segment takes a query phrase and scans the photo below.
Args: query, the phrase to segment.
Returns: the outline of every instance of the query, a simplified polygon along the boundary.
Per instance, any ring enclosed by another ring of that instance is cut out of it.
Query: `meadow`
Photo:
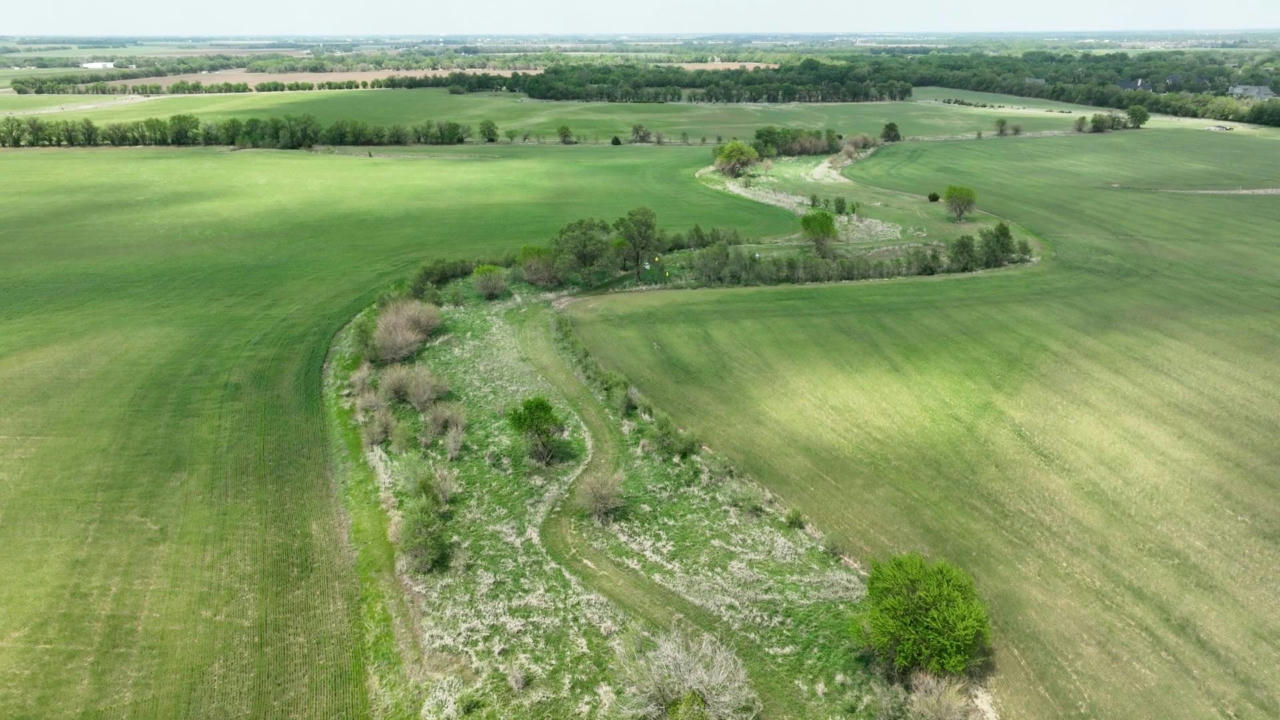
[[[995,624],[994,692],[1007,717],[1273,717],[1280,712],[1280,599],[1277,594],[1280,451],[1274,440],[1275,417],[1280,414],[1277,233],[1280,205],[1275,196],[1169,193],[1164,191],[1275,187],[1272,137],[1151,129],[1093,136],[891,146],[845,172],[857,182],[917,195],[957,182],[977,189],[980,208],[1015,221],[1044,241],[1045,258],[1033,267],[975,275],[826,286],[657,292],[587,298],[569,306],[579,334],[600,360],[625,374],[684,426],[764,482],[860,558],[917,550],[946,558],[974,572]]]
[[[88,117],[99,123],[130,121],[188,113],[207,119],[283,116],[287,114],[310,114],[326,123],[344,119],[362,119],[373,124],[412,124],[430,120],[452,120],[475,125],[490,118],[502,129],[524,129],[554,141],[557,127],[567,124],[574,132],[597,142],[608,142],[613,134],[629,140],[632,125],[639,123],[666,134],[668,142],[678,142],[682,133],[688,134],[692,143],[714,143],[717,137],[750,137],[759,126],[773,124],[820,129],[830,127],[840,132],[878,134],[885,123],[897,122],[905,136],[933,136],[972,135],[979,130],[991,134],[995,118],[1005,117],[1031,131],[1070,131],[1073,116],[1045,109],[1079,109],[1075,106],[1042,102],[1043,107],[993,109],[944,105],[938,102],[891,102],[765,105],[601,103],[533,100],[515,93],[478,93],[451,96],[445,89],[431,88],[411,90],[369,90],[158,96],[144,102],[82,110],[71,109],[55,117]],[[12,102],[22,101],[25,96],[0,96],[0,113]],[[63,96],[62,105],[73,105],[72,98],[90,98],[94,96]],[[940,91],[941,96],[962,95],[957,91]],[[936,97],[928,88],[920,90],[925,97]]]
[[[395,158],[275,151],[180,149],[9,151],[0,154],[0,193],[14,199],[0,207],[0,381],[5,390],[0,436],[0,585],[0,714],[9,717],[360,717],[369,712],[354,575],[343,513],[330,474],[330,447],[320,392],[321,367],[332,334],[385,287],[430,256],[474,257],[547,240],[559,225],[584,215],[613,217],[640,203],[659,208],[662,224],[679,230],[696,222],[778,234],[792,228],[787,214],[701,187],[692,176],[706,156],[697,149],[463,147]]]

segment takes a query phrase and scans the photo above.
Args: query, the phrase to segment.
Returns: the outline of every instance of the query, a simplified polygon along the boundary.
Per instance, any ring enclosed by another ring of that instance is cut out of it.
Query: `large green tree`
[[[545,397],[535,396],[524,400],[522,404],[508,411],[507,417],[511,427],[522,435],[528,444],[528,450],[531,457],[541,463],[547,463],[554,459],[556,454],[556,437],[563,428],[563,424],[555,412],[554,408]]]
[[[715,158],[715,168],[727,176],[735,178],[744,174],[748,167],[759,160],[759,154],[755,148],[741,141],[734,140],[722,146],[717,150]]]
[[[636,279],[639,280],[645,259],[651,253],[660,249],[656,225],[656,215],[653,210],[644,207],[631,210],[623,217],[614,222],[614,227],[623,243],[627,254],[627,258],[634,266]]]
[[[802,229],[806,237],[812,241],[814,245],[815,253],[820,257],[828,257],[831,253],[831,242],[836,238],[837,234],[834,216],[825,210],[811,210],[804,215],[801,220]]]
[[[942,561],[930,562],[918,554],[906,554],[881,562],[873,562],[867,585],[868,608],[863,619],[861,630],[864,641],[873,652],[896,672],[903,675],[920,670],[936,674],[961,674],[972,669],[984,660],[989,644],[989,620],[986,606],[978,596],[973,581],[968,574]]]

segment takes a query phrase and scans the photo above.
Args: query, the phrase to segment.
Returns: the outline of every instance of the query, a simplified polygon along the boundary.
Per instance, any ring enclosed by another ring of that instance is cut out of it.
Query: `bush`
[[[911,680],[911,693],[908,703],[911,720],[968,720],[971,716],[971,709],[967,689],[962,681],[952,678],[938,677],[924,673],[917,673]]]
[[[693,641],[675,631],[657,637],[656,646],[644,653],[633,647],[622,657],[622,673],[627,685],[624,709],[632,717],[651,719],[670,718],[705,718],[709,720],[747,720],[756,718],[761,711],[760,701],[751,687],[743,665],[733,652],[706,634]]]
[[[440,403],[433,406],[424,418],[423,437],[424,445],[428,444],[435,438],[456,428],[460,431],[464,430],[466,425],[466,418],[465,413],[461,405],[457,403]]]
[[[696,454],[699,448],[697,440],[690,434],[680,429],[666,416],[659,416],[655,424],[654,433],[654,439],[658,449],[665,456],[687,457]]]
[[[446,457],[451,461],[457,458],[463,446],[465,431],[463,425],[450,425],[445,437],[445,445]]]
[[[622,473],[607,475],[595,473],[585,479],[581,487],[581,501],[583,506],[597,522],[606,522],[623,507],[622,484]]]
[[[379,390],[386,402],[407,402],[420,412],[424,412],[439,398],[449,393],[447,385],[423,366],[394,365],[385,369],[379,383]]]
[[[505,276],[501,268],[493,265],[480,265],[475,268],[472,274],[475,289],[487,299],[493,300],[506,292],[507,286]]]
[[[441,320],[438,308],[416,300],[404,299],[390,303],[379,313],[376,327],[373,333],[372,343],[378,359],[384,362],[397,361],[410,355],[439,327]]]
[[[361,427],[362,439],[366,448],[372,448],[385,442],[391,433],[394,422],[394,418],[389,409],[382,405],[377,405],[367,414]]]
[[[623,144],[619,137],[615,135],[611,139],[610,143],[614,146],[619,146]]]
[[[546,398],[539,396],[534,396],[523,401],[521,405],[508,411],[508,423],[527,440],[529,456],[542,464],[548,464],[557,457],[559,448],[555,441],[558,434],[563,428],[563,424]]]
[[[550,288],[558,285],[560,281],[556,269],[555,259],[551,249],[542,246],[526,245],[520,249],[517,255],[517,261],[526,281],[534,285],[545,288]]]
[[[940,199],[940,195],[936,192],[931,192],[927,195],[929,202],[934,203],[938,202]]]
[[[989,633],[987,609],[978,597],[972,579],[965,573],[941,561],[930,563],[918,554],[907,554],[882,562],[873,562],[867,588],[868,607],[862,630],[864,640],[874,654],[899,674],[921,671],[939,675],[957,675],[972,669],[982,661],[987,650]]]
[[[788,527],[795,529],[803,529],[806,523],[803,515],[800,510],[794,508],[789,510],[785,517],[785,522]]]
[[[423,573],[446,569],[451,558],[452,548],[445,521],[437,500],[431,495],[422,494],[410,499],[402,506],[402,522],[400,532],[400,543],[402,551],[408,559],[412,569]]]

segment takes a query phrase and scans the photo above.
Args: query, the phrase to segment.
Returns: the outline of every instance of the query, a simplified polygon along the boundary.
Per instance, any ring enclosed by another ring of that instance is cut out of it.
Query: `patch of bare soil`
[[[855,215],[851,216],[836,216],[837,229],[842,242],[867,242],[900,239],[902,235],[902,227],[896,224]],[[724,190],[748,199],[788,210],[796,214],[804,214],[810,207],[810,201],[806,197],[754,185],[746,185],[740,180],[726,180],[722,183]],[[701,178],[715,172],[715,168],[710,166],[698,171],[697,176]]]
[[[1240,189],[1229,190],[1217,189],[1198,189],[1188,190],[1166,189],[1159,190],[1160,192],[1182,194],[1211,195],[1280,195],[1280,188],[1265,188],[1245,189]]]
[[[8,116],[19,116],[58,113],[68,111],[93,110],[125,104],[140,102],[156,99],[161,96],[150,96],[121,95],[117,96],[93,96],[108,98],[92,102],[83,102],[79,103],[71,102],[65,105],[48,106],[26,110],[7,111],[2,114]],[[86,97],[84,96],[68,95],[67,98]]]

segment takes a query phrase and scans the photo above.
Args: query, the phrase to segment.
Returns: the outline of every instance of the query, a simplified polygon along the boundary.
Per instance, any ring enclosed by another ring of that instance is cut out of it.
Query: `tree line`
[[[374,126],[361,120],[339,120],[324,126],[312,115],[290,115],[268,118],[230,119],[201,122],[195,115],[182,114],[164,118],[149,118],[138,121],[98,125],[89,119],[48,121],[36,116],[21,118],[10,116],[0,119],[0,147],[36,147],[81,146],[224,145],[259,148],[300,149],[319,144],[364,146],[421,144],[436,145],[462,144],[473,137],[472,126],[452,121],[427,121],[412,125]],[[494,142],[498,140],[497,126],[489,120],[481,123],[480,141]]]

